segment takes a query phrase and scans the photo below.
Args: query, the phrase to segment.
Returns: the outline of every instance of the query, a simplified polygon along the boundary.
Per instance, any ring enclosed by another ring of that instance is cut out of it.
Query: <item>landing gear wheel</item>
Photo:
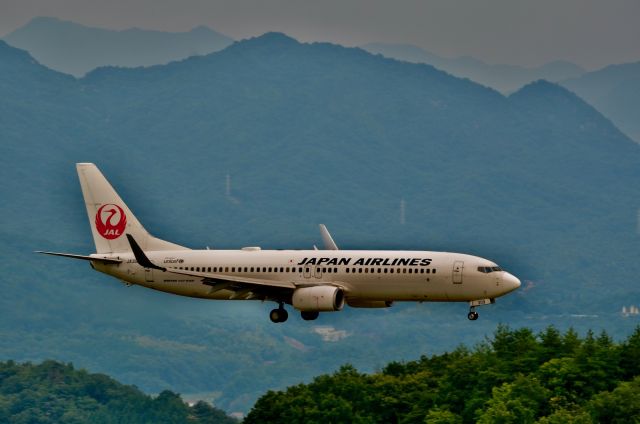
[[[474,311],[470,311],[468,314],[468,319],[474,321],[478,319],[479,315],[478,313]]]
[[[307,321],[316,320],[319,316],[319,312],[315,311],[302,311],[301,314],[302,319]]]
[[[272,310],[269,315],[270,319],[273,323],[280,323],[285,322],[288,318],[288,312],[283,308],[278,308]]]

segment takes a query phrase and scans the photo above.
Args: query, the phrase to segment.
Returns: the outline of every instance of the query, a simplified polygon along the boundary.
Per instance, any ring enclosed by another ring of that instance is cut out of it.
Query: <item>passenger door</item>
[[[462,261],[455,261],[453,265],[452,276],[452,282],[455,284],[462,284],[463,280],[463,276],[464,262]]]

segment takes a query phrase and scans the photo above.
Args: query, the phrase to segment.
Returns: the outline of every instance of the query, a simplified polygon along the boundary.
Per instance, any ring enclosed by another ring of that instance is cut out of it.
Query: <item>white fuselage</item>
[[[204,283],[202,278],[171,272],[172,269],[212,273],[232,277],[253,278],[277,282],[287,282],[299,287],[312,286],[320,284],[333,284],[343,288],[347,300],[370,301],[471,301],[479,299],[492,299],[508,293],[519,287],[520,283],[516,277],[499,269],[495,263],[473,255],[443,252],[415,251],[282,250],[261,250],[257,248],[247,248],[240,250],[196,250],[150,251],[145,252],[154,264],[164,267],[166,271],[142,268],[130,252],[111,257],[122,260],[121,264],[108,264],[92,262],[95,269],[127,282],[166,292],[186,296],[213,299],[234,299],[235,291],[223,289],[212,290],[211,286]],[[493,267],[498,270],[488,272],[479,271]]]

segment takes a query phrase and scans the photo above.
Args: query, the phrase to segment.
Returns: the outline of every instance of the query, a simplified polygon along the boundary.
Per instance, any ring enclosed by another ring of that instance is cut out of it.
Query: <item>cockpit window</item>
[[[489,267],[482,267],[482,266],[477,268],[479,272],[485,273],[489,273],[493,272],[502,271],[502,270],[499,266]]]

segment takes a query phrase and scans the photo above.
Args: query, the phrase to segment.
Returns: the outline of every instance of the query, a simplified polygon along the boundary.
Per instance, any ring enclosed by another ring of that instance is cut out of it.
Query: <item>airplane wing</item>
[[[291,282],[270,280],[231,276],[222,274],[182,270],[170,268],[165,270],[172,273],[202,278],[210,282],[217,283],[230,283],[230,285],[235,283],[240,284],[258,286],[273,287],[290,289],[294,289],[297,287]]]
[[[100,262],[108,264],[115,264],[123,262],[117,259],[107,258],[103,258],[91,256],[82,255],[66,253],[51,252],[45,251],[35,251],[35,253],[45,254],[54,256],[58,256],[71,258],[83,260]]]
[[[326,250],[339,250],[338,246],[337,246],[325,225],[321,224],[319,225],[322,239]]]
[[[212,291],[224,289],[229,289],[238,292],[244,291],[248,294],[252,289],[257,289],[261,288],[268,289],[285,289],[292,290],[296,288],[294,282],[279,281],[225,275],[215,273],[191,271],[172,268],[166,268],[155,265],[146,255],[134,239],[130,234],[126,234],[137,262],[143,267],[156,269],[182,275],[186,275],[203,279],[203,283],[212,287]]]

